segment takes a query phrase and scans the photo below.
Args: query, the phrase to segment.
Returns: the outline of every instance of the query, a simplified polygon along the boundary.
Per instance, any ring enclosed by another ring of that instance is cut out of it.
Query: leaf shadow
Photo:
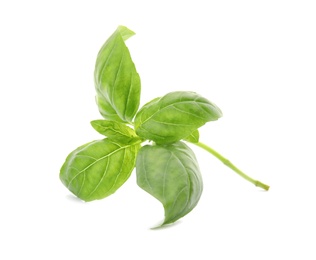
[[[166,229],[173,228],[181,223],[181,220],[180,222],[179,220],[175,222],[170,224],[163,225],[161,224],[157,226],[150,228],[150,230],[155,230],[153,231]]]
[[[83,201],[77,197],[72,195],[73,194],[70,194],[66,195],[66,197],[67,199],[76,203],[84,203],[84,201]]]

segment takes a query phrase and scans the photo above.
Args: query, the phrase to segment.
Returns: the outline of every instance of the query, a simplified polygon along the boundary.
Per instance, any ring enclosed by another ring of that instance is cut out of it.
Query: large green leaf
[[[176,92],[171,92],[160,98],[153,100],[140,109],[135,118],[135,128],[137,135],[145,139],[149,139],[161,144],[176,142],[191,135],[194,131],[209,121],[217,120],[218,118],[222,116],[221,110],[213,103],[194,92],[178,91]]]
[[[60,178],[64,185],[74,194],[83,200],[88,201],[105,198],[115,192],[129,177],[135,166],[135,163],[137,152],[140,147],[139,143],[126,145],[115,142],[109,139],[104,139],[91,142],[78,148],[69,154],[60,171]]]
[[[141,148],[138,154],[136,162],[137,183],[140,187],[159,200],[163,204],[165,212],[165,218],[162,225],[172,223],[189,213],[197,204],[201,195],[203,186],[202,183],[202,179],[196,158],[192,150],[182,142],[179,142],[167,145],[155,145],[153,146],[147,145]]]
[[[138,109],[140,100],[140,91],[141,87],[140,82],[140,78],[137,72],[134,64],[131,58],[130,53],[124,42],[126,40],[134,34],[134,32],[123,26],[119,26],[116,30],[103,45],[98,54],[96,62],[94,75],[95,81],[95,85],[97,94],[96,99],[100,112],[105,119],[114,121],[131,122],[135,115]]]

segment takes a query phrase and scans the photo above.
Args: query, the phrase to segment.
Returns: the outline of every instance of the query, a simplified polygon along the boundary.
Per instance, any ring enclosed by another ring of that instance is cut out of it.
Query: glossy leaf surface
[[[203,188],[202,179],[196,158],[192,150],[187,145],[182,142],[177,142],[177,143],[166,145],[155,145],[153,146],[147,145],[141,148],[138,154],[136,163],[137,183],[139,186],[157,199],[163,204],[165,212],[165,218],[162,225],[172,223],[189,213],[197,204],[200,198]]]
[[[135,166],[136,155],[139,148],[139,144],[129,145],[117,143],[109,139],[100,140],[94,141],[79,147],[69,154],[60,171],[60,178],[64,185],[75,195],[83,200],[88,201],[105,198],[115,192],[129,177]]]
[[[175,92],[171,92],[160,98],[156,98],[142,107],[135,117],[135,128],[137,135],[143,138],[155,141],[156,143],[163,144],[175,142],[187,137],[197,129],[209,121],[217,120],[222,114],[219,108],[208,100],[194,92],[180,91]]]

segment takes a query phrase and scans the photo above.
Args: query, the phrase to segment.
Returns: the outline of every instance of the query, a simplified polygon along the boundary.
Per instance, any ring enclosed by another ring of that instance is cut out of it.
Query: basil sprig
[[[106,138],[88,143],[79,147],[69,154],[61,168],[60,177],[63,184],[75,195],[85,201],[102,199],[112,194],[124,184],[136,166],[137,182],[138,186],[160,201],[163,205],[165,212],[165,219],[161,225],[171,224],[189,213],[197,204],[201,196],[203,188],[202,176],[194,153],[183,141],[194,144],[209,152],[242,177],[259,187],[268,190],[269,186],[248,176],[212,148],[200,142],[198,128],[210,121],[214,121],[222,117],[222,112],[214,103],[194,92],[184,91],[171,92],[163,96],[152,100],[139,109],[141,86],[139,77],[125,41],[136,33],[123,26],[119,26],[103,45],[98,54],[95,67],[94,77],[96,93],[96,99],[99,110],[104,119],[91,121],[92,127]]]

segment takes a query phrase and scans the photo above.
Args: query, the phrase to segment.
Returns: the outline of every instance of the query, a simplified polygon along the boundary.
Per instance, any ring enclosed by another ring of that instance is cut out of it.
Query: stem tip
[[[269,190],[270,186],[267,185],[259,181],[256,181],[255,186],[260,187],[267,191]]]

